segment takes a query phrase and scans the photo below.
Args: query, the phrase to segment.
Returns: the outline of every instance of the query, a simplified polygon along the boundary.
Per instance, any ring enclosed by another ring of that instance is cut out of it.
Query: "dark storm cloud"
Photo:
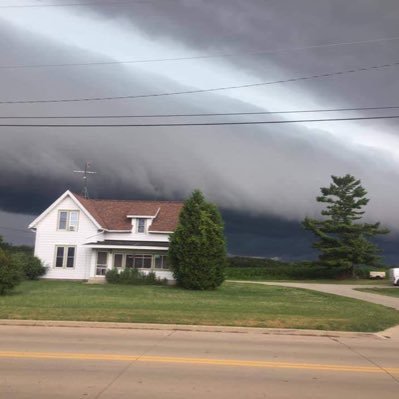
[[[242,54],[236,57],[228,57],[226,61],[245,71],[257,75],[260,80],[282,79],[322,72],[331,72],[358,67],[376,65],[398,61],[399,40],[392,41],[282,52],[276,54],[250,55],[246,53],[262,50],[278,50],[323,44],[352,42],[399,36],[398,22],[399,14],[399,3],[395,0],[356,0],[349,2],[342,0],[303,0],[299,1],[283,0],[270,1],[254,0],[183,1],[154,2],[132,7],[91,7],[95,12],[109,19],[118,18],[128,19],[150,37],[161,40],[167,37],[197,50],[200,54],[231,53]],[[382,70],[295,84],[294,87],[307,87],[316,96],[321,104],[337,102],[341,105],[379,105],[399,102],[399,93],[397,85],[397,68]],[[269,68],[273,64],[278,68]],[[397,123],[391,122],[397,128]]]
[[[223,217],[225,222],[225,229],[229,252],[234,255],[251,256],[259,256],[271,258],[276,257],[286,260],[303,259],[310,259],[314,257],[315,253],[311,247],[311,236],[304,231],[299,222],[285,221],[273,216],[251,216],[243,212],[234,212],[226,210],[222,210]]]

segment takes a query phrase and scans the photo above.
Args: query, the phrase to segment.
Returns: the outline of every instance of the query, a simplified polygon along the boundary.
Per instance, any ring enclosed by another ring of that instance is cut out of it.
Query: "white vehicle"
[[[393,284],[397,286],[399,286],[399,268],[391,268],[389,272],[390,282],[391,280]]]
[[[382,271],[370,271],[369,274],[369,278],[372,279],[385,279],[386,277],[386,272]]]

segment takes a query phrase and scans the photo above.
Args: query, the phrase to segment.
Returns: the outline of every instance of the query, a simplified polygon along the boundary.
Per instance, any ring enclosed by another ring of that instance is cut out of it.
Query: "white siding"
[[[44,278],[65,279],[89,279],[90,267],[92,250],[82,244],[92,241],[96,241],[104,238],[93,223],[84,213],[70,197],[67,197],[48,213],[37,225],[35,245],[35,255],[40,258],[48,269]],[[70,269],[64,268],[55,268],[55,250],[56,246],[76,246],[75,263],[75,267]],[[57,229],[58,213],[59,210],[80,210],[78,231],[61,231]]]

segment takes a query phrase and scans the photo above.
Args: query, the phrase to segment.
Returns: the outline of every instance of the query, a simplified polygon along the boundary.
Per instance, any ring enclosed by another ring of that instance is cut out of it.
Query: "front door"
[[[96,272],[96,276],[105,276],[107,270],[108,258],[108,253],[104,251],[98,251],[97,255]]]

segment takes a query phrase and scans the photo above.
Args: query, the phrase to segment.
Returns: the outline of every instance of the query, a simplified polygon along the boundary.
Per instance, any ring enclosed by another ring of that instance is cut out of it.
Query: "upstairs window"
[[[77,231],[78,229],[79,217],[79,211],[59,211],[58,218],[58,230],[73,231]]]
[[[137,233],[145,233],[146,221],[146,219],[142,218],[138,218],[137,221]]]

